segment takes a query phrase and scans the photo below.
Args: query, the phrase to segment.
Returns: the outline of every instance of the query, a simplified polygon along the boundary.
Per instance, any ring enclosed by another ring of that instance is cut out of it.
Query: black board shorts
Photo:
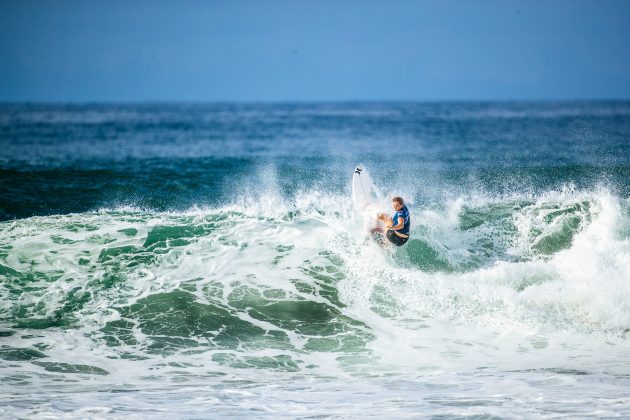
[[[389,231],[388,229],[386,236],[388,240],[392,243],[397,246],[401,246],[405,244],[408,241],[409,237],[402,237],[396,234],[394,230],[390,229]]]

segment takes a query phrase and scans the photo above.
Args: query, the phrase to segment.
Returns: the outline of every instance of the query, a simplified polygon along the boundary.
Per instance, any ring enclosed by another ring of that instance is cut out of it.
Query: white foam
[[[439,207],[411,208],[413,222],[412,239],[423,239],[456,265],[470,257],[469,248],[482,236],[509,250],[474,268],[427,272],[414,265],[399,265],[399,255],[408,249],[383,249],[358,232],[345,196],[315,191],[299,191],[295,197],[283,197],[274,185],[274,172],[269,171],[269,188],[262,188],[258,195],[220,208],[193,208],[183,212],[151,212],[134,208],[103,209],[91,213],[29,218],[0,224],[0,245],[12,245],[1,263],[23,273],[60,271],[61,278],[53,282],[35,281],[29,285],[41,287],[15,296],[7,289],[6,275],[2,286],[0,308],[3,318],[19,305],[29,308],[37,318],[53,317],[73,289],[92,294],[82,309],[74,312],[79,329],[25,330],[23,336],[9,336],[9,344],[15,347],[41,346],[51,361],[99,366],[110,374],[91,380],[107,388],[121,383],[150,388],[155,375],[189,381],[210,373],[233,379],[257,380],[260,375],[271,378],[275,372],[243,369],[215,361],[212,356],[223,352],[234,357],[273,357],[289,354],[308,375],[350,378],[355,374],[428,375],[446,383],[449,372],[470,372],[482,367],[503,370],[569,368],[623,373],[630,348],[624,337],[630,322],[630,256],[628,202],[605,190],[579,191],[569,188],[536,196],[494,197],[459,197]],[[286,335],[293,349],[210,349],[198,354],[182,351],[167,355],[143,354],[143,345],[152,340],[137,326],[132,333],[141,345],[105,346],[99,331],[106,323],[120,319],[117,306],[128,306],[150,295],[184,288],[194,293],[198,302],[226,307],[242,320],[268,331],[280,330]],[[241,286],[262,293],[271,290],[283,291],[276,299],[308,300],[327,305],[362,323],[374,339],[368,342],[367,363],[345,363],[341,353],[304,350],[310,336],[252,316],[248,311],[232,307],[228,297]],[[99,261],[99,256],[111,249],[132,246],[141,249],[152,229],[159,226],[214,227],[207,234],[188,238],[188,244],[164,247],[149,263],[120,267],[125,280],[109,288],[99,286],[111,268]],[[532,249],[539,237],[556,233],[559,221],[544,221],[551,211],[571,208],[577,203],[589,203],[576,213],[582,222],[568,246],[550,254],[538,255]],[[342,306],[328,300],[324,295],[298,289],[296,279],[319,291],[322,287],[304,270],[313,267],[335,266],[344,276],[336,284]],[[469,230],[460,229],[461,215],[472,208],[484,213],[498,204],[510,209],[504,221],[515,226],[511,231],[486,223]],[[43,388],[51,383],[42,367],[23,363],[4,371],[14,374],[42,375],[38,382]],[[144,355],[146,360],[120,359],[122,353]],[[342,266],[326,258],[330,254],[343,260]],[[221,295],[207,292],[214,285],[220,285]],[[138,230],[135,235],[125,233],[125,228]],[[91,407],[101,407],[94,398]]]

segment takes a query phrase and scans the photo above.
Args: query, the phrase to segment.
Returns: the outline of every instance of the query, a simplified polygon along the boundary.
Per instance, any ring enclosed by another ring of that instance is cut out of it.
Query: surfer
[[[402,197],[394,197],[392,200],[392,205],[395,212],[391,217],[384,213],[378,213],[377,218],[383,222],[385,226],[387,239],[395,245],[400,246],[404,245],[409,240],[410,222],[409,212]]]

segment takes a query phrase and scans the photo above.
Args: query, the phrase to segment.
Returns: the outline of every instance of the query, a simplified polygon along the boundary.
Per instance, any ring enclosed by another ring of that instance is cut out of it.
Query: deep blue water
[[[277,172],[281,190],[290,196],[296,189],[320,188],[336,192],[348,187],[347,170],[359,161],[370,166],[378,179],[400,182],[420,200],[452,193],[454,189],[480,189],[498,192],[548,189],[571,183],[583,188],[602,182],[627,196],[630,171],[630,102],[593,102],[517,103],[358,103],[336,104],[146,104],[0,105],[0,218],[5,220],[36,215],[76,212],[128,204],[159,210],[182,210],[195,205],[212,205],[231,199],[258,168],[272,165]],[[418,189],[412,179],[430,184]]]

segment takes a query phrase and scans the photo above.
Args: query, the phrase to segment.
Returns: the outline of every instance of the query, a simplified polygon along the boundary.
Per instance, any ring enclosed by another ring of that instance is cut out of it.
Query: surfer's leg
[[[376,226],[370,230],[370,233],[375,234],[383,234],[384,232],[382,228],[383,227],[381,227],[377,225],[378,226]]]
[[[401,246],[405,244],[407,242],[408,238],[404,238],[397,235],[393,230],[389,230],[386,235],[387,239],[392,243],[397,246]]]

